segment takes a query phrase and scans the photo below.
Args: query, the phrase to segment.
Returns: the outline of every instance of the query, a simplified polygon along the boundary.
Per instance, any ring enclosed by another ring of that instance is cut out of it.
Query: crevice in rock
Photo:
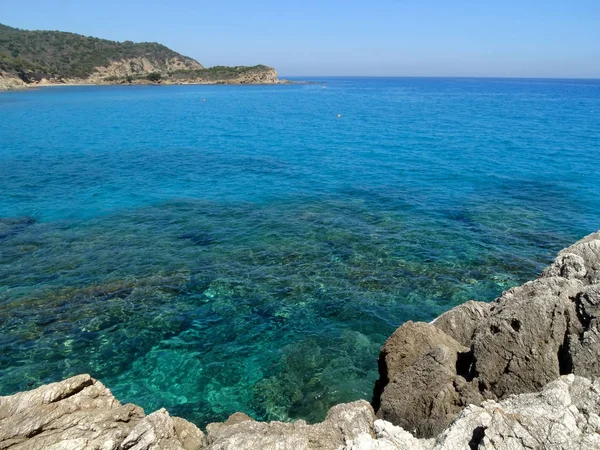
[[[30,431],[25,435],[27,438],[31,438],[43,432],[44,431],[42,427],[41,426],[39,427],[34,429]]]
[[[482,442],[485,436],[485,433],[486,427],[482,426],[477,426],[473,431],[471,439],[468,444],[470,450],[477,450],[479,446]]]
[[[512,329],[516,332],[519,332],[521,327],[521,322],[517,319],[512,319],[511,321],[511,325]]]
[[[378,360],[378,369],[380,377],[375,383],[371,404],[375,412],[377,412],[381,405],[381,396],[383,393],[385,387],[390,381],[388,377],[387,366],[383,353],[380,353]]]
[[[80,392],[84,389],[94,384],[94,380],[90,378],[90,379],[87,380],[74,387],[73,389],[63,392],[55,398],[52,399],[51,403],[55,403],[64,399],[72,396]]]
[[[472,350],[466,352],[459,352],[457,355],[456,367],[456,371],[457,375],[462,376],[468,382],[472,381],[476,376],[474,360],[474,355]]]
[[[582,298],[585,294],[580,291],[573,300],[575,304],[575,309],[578,321],[579,321],[583,329],[579,334],[579,339],[581,343],[584,338],[584,331],[589,329],[593,318],[586,312],[584,307]]]
[[[563,342],[559,347],[557,355],[560,375],[567,375],[572,373],[573,369],[573,363],[572,356],[569,350],[569,339],[568,326],[564,334]]]

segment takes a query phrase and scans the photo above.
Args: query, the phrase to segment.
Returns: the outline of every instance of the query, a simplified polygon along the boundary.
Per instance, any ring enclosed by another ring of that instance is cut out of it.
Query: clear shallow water
[[[333,403],[371,397],[379,346],[405,320],[428,320],[466,299],[491,300],[503,290],[536,276],[561,248],[600,227],[600,81],[333,78],[322,85],[258,86],[76,87],[0,94],[0,325],[0,394],[4,395],[87,371],[110,387],[120,400],[135,402],[150,411],[162,406],[201,425],[241,410],[257,418],[320,420]]]

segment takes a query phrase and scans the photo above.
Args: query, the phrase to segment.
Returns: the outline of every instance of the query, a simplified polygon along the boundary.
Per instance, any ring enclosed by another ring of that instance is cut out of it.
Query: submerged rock
[[[594,233],[563,251],[539,279],[507,291],[489,305],[471,301],[443,315],[431,324],[408,322],[394,332],[382,348],[379,360],[380,374],[373,401],[377,414],[365,400],[334,406],[322,423],[308,424],[303,420],[292,423],[258,422],[243,413],[235,413],[226,422],[209,424],[206,435],[190,422],[172,417],[163,408],[147,416],[141,408],[131,404],[121,405],[105,386],[88,375],[81,375],[0,399],[0,449],[31,450],[39,449],[152,450],[443,450],[600,449],[600,274],[600,233]]]
[[[0,241],[4,240],[17,234],[23,231],[27,228],[35,223],[35,219],[28,217],[19,217],[15,218],[0,218]]]
[[[417,432],[417,436],[430,437],[449,425],[461,409],[470,404],[480,405],[483,400],[502,400],[510,395],[540,391],[546,384],[560,376],[572,373],[589,377],[600,377],[600,333],[598,320],[600,316],[600,233],[594,233],[559,253],[554,263],[536,280],[508,290],[488,306],[470,301],[437,318],[430,327],[439,329],[425,337],[414,333],[416,324],[409,322],[400,327],[383,347],[380,356],[380,379],[375,389],[373,404],[376,408],[378,417]],[[436,354],[428,354],[428,360],[422,360],[424,346],[429,347],[432,339],[445,344]],[[415,335],[397,345],[394,336]],[[448,345],[449,339],[462,347]],[[398,370],[398,360],[406,361]],[[416,354],[422,358],[406,358]]]

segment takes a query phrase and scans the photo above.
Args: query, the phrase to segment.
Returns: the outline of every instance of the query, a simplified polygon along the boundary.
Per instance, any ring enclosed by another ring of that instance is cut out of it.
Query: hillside
[[[203,69],[198,62],[182,55],[158,43],[134,43],[130,41],[118,42],[59,31],[30,31],[17,29],[0,24],[0,66],[2,70],[14,72],[23,71],[32,71],[72,78],[84,78],[92,75],[97,67],[105,67],[116,61],[146,58],[158,68],[168,69],[174,63],[180,64],[181,69]]]
[[[153,42],[135,43],[130,41],[118,42],[61,31],[31,31],[19,29],[0,24],[0,90],[40,84],[81,83],[97,84],[188,83],[272,83],[278,82],[276,71],[266,66],[242,67],[217,67],[206,69],[194,59],[182,55],[163,45]]]

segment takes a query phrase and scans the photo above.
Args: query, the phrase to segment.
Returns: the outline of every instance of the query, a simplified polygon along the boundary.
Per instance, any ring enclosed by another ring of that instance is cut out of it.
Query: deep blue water
[[[61,87],[0,94],[0,394],[8,394],[86,371],[104,382],[120,400],[138,403],[150,411],[162,406],[201,425],[240,410],[262,419],[321,419],[332,404],[371,396],[379,347],[395,328],[407,320],[427,320],[468,299],[491,300],[503,290],[535,277],[561,248],[600,227],[600,81],[546,80],[331,78],[326,84],[267,86]]]

